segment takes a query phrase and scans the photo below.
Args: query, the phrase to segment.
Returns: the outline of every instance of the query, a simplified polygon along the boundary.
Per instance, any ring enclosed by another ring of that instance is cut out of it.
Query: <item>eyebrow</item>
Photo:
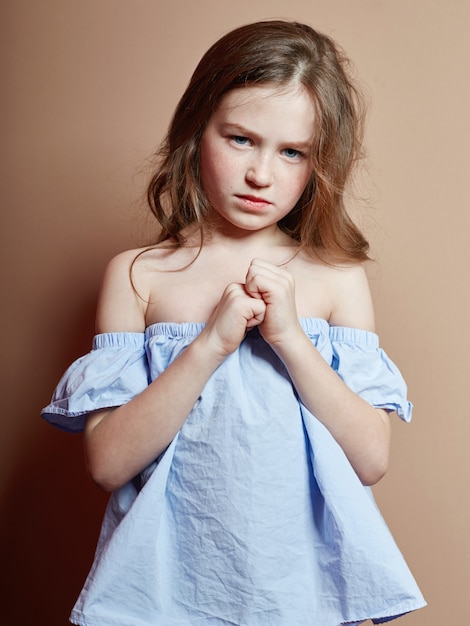
[[[220,125],[223,132],[241,136],[245,137],[246,136],[250,137],[251,136],[259,139],[260,137],[254,130],[250,130],[239,124],[235,123],[226,122]],[[286,141],[281,143],[286,146],[301,150],[307,150],[312,148],[313,140],[308,140],[304,141]]]

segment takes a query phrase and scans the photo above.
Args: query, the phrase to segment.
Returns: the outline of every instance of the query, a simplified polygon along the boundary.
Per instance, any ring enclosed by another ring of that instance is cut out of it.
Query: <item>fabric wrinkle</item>
[[[284,366],[256,328],[211,376],[186,421],[170,445],[138,478],[113,494],[107,507],[92,569],[72,613],[72,622],[84,626],[199,626],[287,626],[358,624],[370,618],[377,624],[426,604],[376,505],[370,489],[363,486],[333,436],[300,401]],[[140,333],[114,333],[96,337],[91,351],[68,369],[42,416],[56,426],[73,431],[82,429],[86,414],[113,401],[128,402],[169,366],[205,327],[198,323],[157,323]],[[377,335],[364,330],[332,327],[323,319],[301,319],[302,327],[324,358],[351,389],[375,406],[397,411],[402,420],[410,421],[412,406],[406,398],[406,386],[396,366],[380,348]],[[125,606],[116,607],[116,598],[126,598]]]

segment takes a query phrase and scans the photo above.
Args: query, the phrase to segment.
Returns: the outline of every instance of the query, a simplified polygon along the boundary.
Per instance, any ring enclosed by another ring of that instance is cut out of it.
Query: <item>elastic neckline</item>
[[[93,348],[108,347],[119,347],[123,345],[130,347],[142,348],[147,341],[154,337],[180,338],[189,337],[197,337],[206,326],[206,322],[157,322],[150,325],[142,332],[120,331],[99,334],[94,337]],[[311,337],[318,335],[329,336],[330,340],[341,343],[360,344],[375,348],[380,344],[377,334],[371,331],[351,327],[331,326],[324,318],[300,318],[299,321],[306,334]],[[253,337],[260,337],[259,331],[256,327],[249,334]]]
[[[192,336],[200,334],[207,324],[204,322],[157,322],[148,326],[145,331],[145,336],[148,338],[159,335],[184,336]],[[330,328],[329,324],[325,319],[319,318],[300,318],[299,320],[302,327],[308,334],[328,333]],[[253,334],[257,334],[256,328],[249,332],[255,331]]]

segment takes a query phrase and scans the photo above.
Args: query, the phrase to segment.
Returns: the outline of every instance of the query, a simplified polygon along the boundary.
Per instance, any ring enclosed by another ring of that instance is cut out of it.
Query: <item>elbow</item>
[[[100,472],[88,467],[87,470],[88,475],[93,482],[102,490],[106,492],[111,493],[119,489],[124,484],[116,479],[116,477],[107,475],[105,472]]]
[[[363,446],[361,451],[362,453],[355,467],[357,473],[364,486],[372,486],[378,483],[385,475],[389,468],[390,461],[391,435],[390,424],[387,412],[381,409],[376,409],[381,419],[378,423],[383,425],[376,432],[375,436],[370,437],[367,445]]]
[[[373,459],[368,459],[370,460],[356,470],[359,478],[364,486],[372,486],[378,483],[386,474],[389,468],[389,456],[388,451],[386,453],[379,455]]]
[[[103,462],[102,458],[100,459],[94,459],[92,455],[88,454],[86,460],[86,467],[89,478],[101,489],[106,492],[111,493],[117,490],[129,481],[128,477],[121,476],[120,472],[113,467]]]
[[[89,471],[88,470],[88,474],[92,481],[102,490],[108,493],[112,493],[116,491],[125,485],[129,480],[120,480],[113,476],[109,476],[97,474],[94,474]]]
[[[110,442],[105,429],[103,437],[103,430],[102,426],[106,423],[108,416],[116,409],[106,409],[93,412],[88,416],[85,428],[84,439],[84,453],[86,470],[89,477],[99,488],[109,493],[115,491],[125,484],[126,480],[120,480],[119,473],[120,466],[118,462],[119,456],[115,451],[115,446]]]
[[[110,480],[106,478],[99,477],[95,477],[90,475],[91,480],[102,490],[108,493],[111,493],[118,490],[123,484],[119,483],[116,481]]]
[[[373,470],[369,469],[365,471],[358,473],[359,478],[364,486],[372,486],[376,484],[384,477],[386,473],[388,468],[380,469],[382,468],[374,468]]]
[[[134,477],[128,475],[129,467],[122,460],[123,454],[117,450],[116,443],[110,438],[104,425],[109,414],[116,409],[97,411],[89,416],[85,429],[84,448],[85,464],[87,473],[90,479],[101,489],[110,493],[116,491]]]

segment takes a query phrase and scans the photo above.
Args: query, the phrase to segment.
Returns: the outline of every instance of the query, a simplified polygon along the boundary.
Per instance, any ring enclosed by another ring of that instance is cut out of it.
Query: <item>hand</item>
[[[287,340],[293,330],[297,331],[300,327],[295,302],[295,283],[293,275],[286,269],[259,259],[254,259],[251,263],[246,276],[245,290],[253,299],[262,299],[266,306],[264,318],[260,326],[260,331],[264,339],[272,345],[282,343]]]
[[[250,328],[257,326],[263,322],[266,308],[265,302],[260,298],[249,295],[242,284],[231,283],[225,289],[219,303],[210,318],[201,336],[207,339],[216,352],[223,358],[236,350]]]

